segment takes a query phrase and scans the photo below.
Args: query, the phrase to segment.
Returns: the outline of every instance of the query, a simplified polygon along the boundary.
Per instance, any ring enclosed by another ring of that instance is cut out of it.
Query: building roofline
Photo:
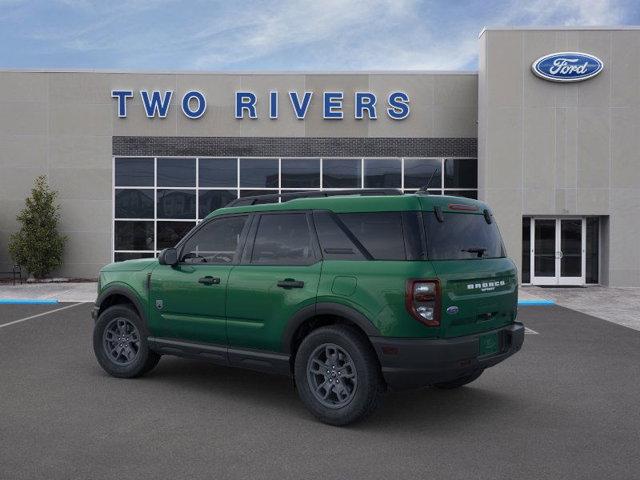
[[[570,31],[609,31],[640,30],[640,26],[636,25],[620,25],[616,26],[522,26],[518,27],[514,26],[485,26],[478,35],[479,39],[486,31],[520,31],[518,30],[527,31],[547,31],[551,30]]]
[[[165,75],[232,75],[236,76],[249,75],[292,75],[290,76],[299,75],[478,75],[478,71],[470,70],[457,70],[453,71],[445,70],[345,70],[311,71],[304,70],[298,71],[293,70],[279,71],[273,71],[267,70],[261,71],[249,70],[227,71],[151,70],[130,70],[108,69],[84,69],[62,68],[20,68],[0,67],[0,73],[79,73],[112,74]]]

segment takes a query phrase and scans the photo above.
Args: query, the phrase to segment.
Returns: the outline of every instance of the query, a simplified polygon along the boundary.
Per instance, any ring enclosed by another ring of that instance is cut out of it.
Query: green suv
[[[517,320],[517,280],[515,264],[506,256],[500,234],[489,208],[479,200],[384,191],[314,192],[241,198],[211,213],[173,248],[164,249],[157,259],[139,259],[110,264],[100,271],[93,344],[98,363],[112,376],[132,378],[150,371],[164,354],[207,360],[220,364],[292,376],[305,406],[323,422],[342,426],[372,413],[385,390],[420,387],[455,388],[476,380],[485,370],[521,349],[525,329]]]

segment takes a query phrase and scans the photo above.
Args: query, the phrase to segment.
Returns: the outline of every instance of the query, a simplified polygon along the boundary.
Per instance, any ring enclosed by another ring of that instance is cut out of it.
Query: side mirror
[[[160,252],[159,257],[159,264],[164,265],[175,266],[178,262],[178,256],[176,248],[165,248]]]

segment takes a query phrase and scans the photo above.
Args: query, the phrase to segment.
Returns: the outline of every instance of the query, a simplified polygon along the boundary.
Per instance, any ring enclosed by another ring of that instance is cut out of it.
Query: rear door
[[[497,328],[514,322],[517,306],[517,279],[515,265],[506,255],[499,231],[494,221],[487,222],[483,213],[446,212],[439,218],[432,212],[424,212],[423,217],[427,243],[427,255],[441,283],[442,301],[441,322],[442,336],[451,337],[472,334]]]
[[[288,320],[300,309],[315,303],[322,264],[310,214],[305,212],[271,212],[257,215],[252,223],[241,264],[234,268],[229,276],[227,302],[227,332],[230,347],[277,351],[281,350],[281,339]]]
[[[192,234],[188,237],[179,251],[180,261],[177,266],[160,265],[153,271],[150,283],[150,306],[152,330],[156,335],[167,338],[184,339],[223,345],[227,344],[225,309],[227,282],[230,273],[239,260],[239,246],[247,223],[248,215],[236,215],[212,219],[203,224]]]

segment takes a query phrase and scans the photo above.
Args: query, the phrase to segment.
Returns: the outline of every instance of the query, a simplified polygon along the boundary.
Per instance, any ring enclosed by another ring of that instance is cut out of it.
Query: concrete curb
[[[521,300],[518,300],[518,305],[521,306],[546,306],[555,305],[556,303],[555,301],[551,300],[546,300],[540,299],[532,300],[525,299]]]
[[[28,299],[6,298],[0,298],[0,305],[7,304],[30,304],[28,305],[37,304],[57,304],[59,303],[57,299]]]

